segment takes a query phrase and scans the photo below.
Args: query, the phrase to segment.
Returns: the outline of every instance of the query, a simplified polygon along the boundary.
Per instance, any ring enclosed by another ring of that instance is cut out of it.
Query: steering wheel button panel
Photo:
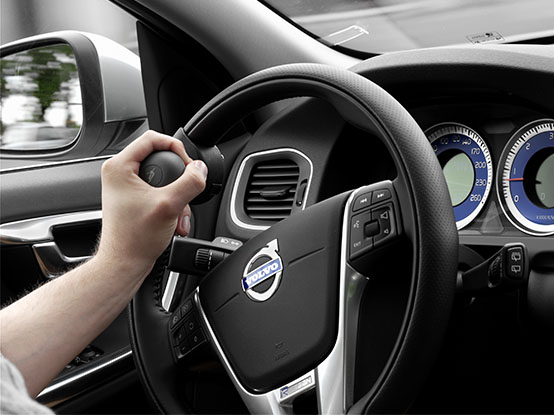
[[[395,200],[393,197],[392,184],[390,188],[380,189],[373,191],[363,191],[363,193],[354,199],[353,207],[361,197],[371,194],[372,198],[371,208],[369,207],[359,213],[352,216],[350,220],[350,233],[349,238],[350,260],[355,259],[360,257],[369,252],[372,248],[377,247],[382,245],[396,235],[394,216],[394,205],[391,199]],[[374,200],[387,201],[389,203],[375,203]]]
[[[199,345],[205,343],[206,340],[199,323],[198,316],[191,298],[188,298],[174,313],[171,317],[169,323],[169,331],[173,346],[176,358],[180,360]]]

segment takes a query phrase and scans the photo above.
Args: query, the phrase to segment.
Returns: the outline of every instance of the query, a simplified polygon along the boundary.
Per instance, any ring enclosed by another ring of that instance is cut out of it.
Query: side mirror
[[[7,44],[0,48],[1,99],[0,154],[1,158],[35,158],[61,160],[91,157],[116,152],[148,128],[139,58],[126,48],[102,36],[74,31],[62,31],[31,37]]]

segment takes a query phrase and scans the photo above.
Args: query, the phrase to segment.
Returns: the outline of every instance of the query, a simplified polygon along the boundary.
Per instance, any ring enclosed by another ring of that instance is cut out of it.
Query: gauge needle
[[[506,181],[522,181],[524,180],[523,177],[521,178],[517,178],[503,179]]]

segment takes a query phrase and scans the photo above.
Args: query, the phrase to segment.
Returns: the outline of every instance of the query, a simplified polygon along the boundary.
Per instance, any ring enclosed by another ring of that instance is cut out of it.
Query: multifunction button
[[[393,233],[392,210],[392,205],[389,204],[384,207],[372,211],[372,220],[378,223],[379,227],[379,232],[374,238],[374,242],[376,246],[385,239]]]
[[[352,257],[353,256],[367,248],[371,248],[373,244],[373,240],[371,236],[368,237],[365,232],[365,226],[371,222],[371,213],[372,212],[368,211],[363,213],[353,216],[351,220],[350,234],[351,248],[350,252]]]
[[[374,192],[373,195],[372,200],[372,204],[376,204],[387,200],[391,198],[391,194],[390,190],[386,189],[382,189]]]
[[[356,197],[355,201],[352,205],[352,212],[356,212],[365,208],[371,205],[372,192],[365,192]]]
[[[184,357],[198,346],[205,342],[206,339],[200,326],[197,312],[193,301],[189,298],[177,309],[171,317],[169,322],[172,343],[176,356],[179,359]]]

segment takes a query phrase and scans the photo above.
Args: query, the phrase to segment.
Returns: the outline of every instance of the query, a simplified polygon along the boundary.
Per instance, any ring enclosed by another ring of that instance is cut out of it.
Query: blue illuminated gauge
[[[505,214],[516,227],[525,232],[534,235],[547,235],[554,234],[554,120],[547,119],[535,121],[518,130],[510,140],[503,151],[500,161],[500,170],[497,179],[498,196]]]
[[[483,139],[473,130],[466,126],[455,123],[443,123],[430,128],[426,133],[434,151],[437,156],[444,173],[448,187],[454,211],[457,226],[459,230],[467,225],[477,216],[484,205],[490,192],[493,178],[492,160],[487,146]]]

